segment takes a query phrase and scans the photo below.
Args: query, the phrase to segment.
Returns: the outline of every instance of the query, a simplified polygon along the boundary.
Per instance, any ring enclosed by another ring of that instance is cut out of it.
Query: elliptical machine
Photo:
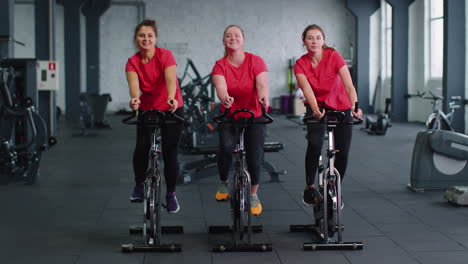
[[[36,110],[32,97],[22,98],[15,93],[16,88],[15,81],[16,76],[14,67],[0,68],[0,100],[0,131],[0,184],[7,184],[13,181],[21,181],[27,184],[35,184],[39,175],[39,168],[42,152],[47,150],[57,142],[56,137],[48,137],[47,127],[45,121]]]

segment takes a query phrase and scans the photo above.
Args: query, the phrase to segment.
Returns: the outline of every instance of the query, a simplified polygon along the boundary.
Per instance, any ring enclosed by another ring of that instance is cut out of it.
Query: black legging
[[[307,185],[313,185],[315,182],[315,177],[318,167],[319,158],[321,153],[324,137],[326,130],[326,125],[321,125],[309,124],[307,127],[307,135],[308,145],[305,159],[306,181]],[[344,178],[347,166],[349,149],[352,137],[352,125],[342,125],[337,127],[334,129],[335,149],[337,150],[335,158],[335,167],[340,174],[342,180]],[[345,121],[352,121],[351,110],[345,110],[346,116]],[[312,111],[309,105],[306,108],[306,116],[312,115]]]
[[[262,162],[263,164],[264,150],[263,150],[266,126],[263,124],[253,124],[246,128],[244,136],[244,145],[246,152],[246,157],[247,167],[251,177],[251,184],[255,185],[259,184]],[[219,152],[217,156],[217,161],[219,173],[221,181],[227,181],[229,177],[229,172],[232,162],[232,153],[239,139],[239,129],[236,129],[232,124],[221,124],[219,127]]]
[[[183,124],[164,124],[161,128],[161,138],[162,154],[164,162],[164,175],[166,182],[166,188],[167,192],[174,192],[176,188],[177,178],[179,173],[178,158],[178,145],[182,134]],[[137,139],[133,159],[133,165],[135,176],[135,180],[136,184],[144,182],[146,176],[145,175],[148,168],[149,160],[149,153],[151,146],[151,138],[152,128],[146,128],[141,125],[137,125]],[[181,107],[174,112],[179,116],[183,118],[183,111]]]

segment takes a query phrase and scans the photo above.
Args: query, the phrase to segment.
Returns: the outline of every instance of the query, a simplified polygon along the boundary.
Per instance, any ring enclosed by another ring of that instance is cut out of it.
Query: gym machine
[[[468,136],[460,133],[444,130],[424,130],[417,134],[412,157],[410,182],[408,188],[414,191],[423,191],[426,189],[445,189],[450,187],[463,185],[468,186]]]

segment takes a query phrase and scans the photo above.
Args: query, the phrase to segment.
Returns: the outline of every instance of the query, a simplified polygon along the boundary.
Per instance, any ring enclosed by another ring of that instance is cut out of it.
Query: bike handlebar
[[[156,125],[160,126],[162,123],[171,124],[183,123],[184,122],[183,118],[174,113],[166,113],[166,112],[154,109],[150,109],[142,112],[140,118],[137,110],[134,110],[131,116],[126,118],[122,119],[122,123],[129,125],[135,125],[142,124],[148,126]],[[137,117],[137,120],[131,120]]]
[[[230,108],[226,108],[225,112],[219,115],[215,116],[212,120],[216,123],[224,123],[257,124],[269,124],[273,122],[273,118],[269,115],[266,112],[265,108],[262,107],[262,116],[260,116],[266,119],[255,119],[254,112],[248,109],[241,108],[236,110],[229,116]],[[245,117],[245,119],[239,120],[234,120],[235,116],[240,113],[247,113],[251,116],[249,117]]]
[[[335,110],[328,110],[321,119],[315,119],[315,117],[311,115],[309,116],[305,116],[302,121],[306,124],[317,124],[338,125],[348,125],[359,124],[363,123],[363,119],[359,118],[360,119],[355,119],[351,121],[344,122],[345,116],[346,118],[345,111]],[[359,108],[358,107],[358,102],[356,102],[355,107],[355,112],[357,112]]]
[[[409,98],[418,97],[423,99],[434,100],[443,100],[444,98],[445,97],[435,95],[432,91],[429,91],[430,96],[425,96],[426,94],[426,92],[419,92],[419,90],[417,94],[406,94],[405,98]],[[461,96],[450,96],[450,100],[453,101],[457,101],[462,99]]]

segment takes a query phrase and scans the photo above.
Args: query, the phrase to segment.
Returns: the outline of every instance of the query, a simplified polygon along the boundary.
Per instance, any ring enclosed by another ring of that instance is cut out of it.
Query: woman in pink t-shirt
[[[128,59],[125,70],[131,97],[129,105],[133,110],[144,111],[151,109],[174,113],[183,118],[183,102],[176,72],[176,62],[171,51],[156,46],[158,32],[155,21],[146,19],[137,26],[134,35],[134,42],[139,51]],[[180,208],[175,193],[177,178],[179,171],[177,155],[177,151],[183,128],[183,124],[166,124],[161,127],[161,134],[162,154],[164,162],[164,175],[166,182],[166,194],[167,212],[176,214]],[[135,176],[135,186],[130,199],[134,202],[142,202],[144,193],[144,182],[148,166],[151,143],[151,129],[137,125],[137,139],[133,159],[133,165]]]
[[[352,116],[362,118],[362,110],[353,108],[358,99],[349,71],[345,62],[340,54],[336,50],[325,45],[325,35],[321,27],[317,25],[310,25],[303,30],[302,38],[303,44],[307,49],[307,53],[297,60],[294,68],[294,72],[299,85],[303,92],[306,98],[306,105],[307,115],[313,115],[317,120],[324,116],[325,110],[338,110],[345,111],[346,115],[346,120],[352,120]],[[308,144],[305,161],[306,177],[306,187],[303,194],[303,203],[306,205],[312,205],[318,201],[318,193],[314,185],[319,159],[321,152],[325,130],[325,126],[312,125],[308,125],[308,131],[307,136]],[[349,150],[352,134],[352,126],[351,125],[340,126],[335,129],[335,148],[340,151],[336,153],[335,165],[343,179],[346,170]]]
[[[244,35],[242,29],[237,26],[231,25],[226,28],[223,34],[223,42],[225,49],[225,56],[216,62],[212,71],[212,75],[213,83],[216,89],[217,96],[222,104],[221,111],[229,107],[231,113],[238,109],[243,108],[252,110],[257,118],[262,115],[262,107],[265,108],[269,107],[268,90],[267,68],[262,58],[253,54],[249,53],[243,51],[244,41]],[[263,149],[265,133],[265,125],[260,125],[256,124],[247,128],[245,134],[245,142],[247,165],[251,178],[251,213],[258,216],[262,211],[262,206],[258,197],[257,192],[259,184],[260,172],[263,159]],[[230,124],[222,124],[219,128],[220,141],[219,139],[218,167],[221,183],[216,194],[216,200],[228,200],[228,175],[232,160],[232,152],[238,140],[238,132]]]

